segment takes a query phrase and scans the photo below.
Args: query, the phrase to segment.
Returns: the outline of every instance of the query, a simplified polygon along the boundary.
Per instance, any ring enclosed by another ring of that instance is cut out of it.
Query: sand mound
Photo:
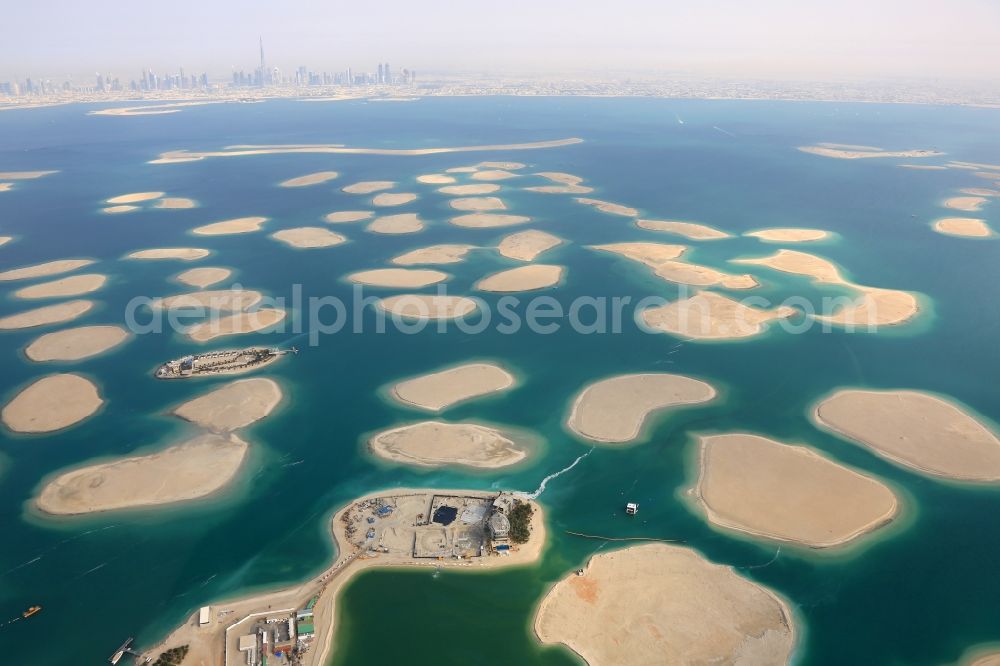
[[[947,235],[974,238],[987,238],[991,237],[995,234],[990,227],[984,220],[968,218],[943,218],[934,222],[933,229],[938,232]]]
[[[103,403],[96,386],[89,380],[77,374],[53,374],[37,380],[17,394],[2,410],[2,421],[12,431],[26,433],[48,433],[72,426],[95,413]]]
[[[843,389],[817,403],[813,416],[818,424],[846,438],[866,446],[884,458],[928,475],[963,481],[995,483],[1000,480],[1000,440],[994,432],[956,404],[928,394],[910,390],[875,390]]]
[[[251,378],[233,381],[198,397],[184,403],[173,410],[173,414],[204,428],[219,432],[235,430],[246,426],[268,416],[279,403],[282,397],[281,387],[274,381],[267,378]]]
[[[602,212],[621,216],[632,217],[636,217],[640,214],[637,209],[622,205],[601,200],[589,198],[577,197],[576,201],[580,203],[594,207]]]
[[[746,233],[745,236],[754,237],[766,242],[811,242],[825,239],[830,236],[829,232],[817,229],[793,228],[769,228]]]
[[[406,318],[425,319],[451,319],[463,317],[475,311],[478,307],[474,300],[466,297],[435,295],[405,294],[381,299],[378,304],[381,309],[393,315]]]
[[[498,365],[487,363],[470,363],[406,380],[398,383],[391,390],[392,396],[402,402],[415,407],[431,411],[441,411],[461,402],[489,394],[509,389],[514,383],[514,377]]]
[[[193,326],[187,330],[186,334],[193,340],[197,342],[205,342],[220,337],[237,334],[244,334],[263,331],[274,327],[284,319],[286,315],[285,310],[262,308],[251,312],[242,312],[204,322]]]
[[[391,189],[396,186],[396,182],[392,181],[364,181],[343,187],[342,192],[353,194],[368,194],[385,190]]]
[[[88,300],[75,300],[46,306],[0,318],[0,330],[10,330],[42,326],[74,320],[89,311],[93,306],[93,302]]]
[[[461,244],[441,244],[413,250],[393,258],[392,263],[399,265],[442,264],[448,264],[461,262],[469,251],[477,246]]]
[[[502,169],[498,169],[496,170],[491,170],[477,171],[470,176],[473,180],[488,181],[495,181],[504,180],[517,177],[518,175]]]
[[[103,287],[107,280],[107,276],[99,274],[84,274],[62,278],[54,281],[34,285],[17,290],[13,295],[18,298],[25,299],[32,299],[62,297],[69,297],[93,292]]]
[[[323,183],[337,178],[339,174],[335,171],[321,171],[289,179],[284,181],[279,184],[280,187],[290,188],[310,186]]]
[[[232,271],[224,268],[210,267],[198,268],[190,269],[179,274],[175,278],[175,280],[184,284],[200,288],[204,288],[225,280],[231,276]]]
[[[498,251],[502,256],[521,261],[532,261],[539,255],[563,243],[563,239],[548,233],[537,230],[528,230],[509,235],[499,242]]]
[[[130,204],[158,199],[164,196],[166,192],[140,192],[112,197],[105,200],[107,204]]]
[[[768,322],[789,317],[797,312],[794,308],[783,306],[768,310],[749,306],[719,294],[705,291],[689,298],[680,300],[662,306],[646,309],[642,313],[643,320],[648,327],[680,337],[695,340],[730,340],[750,337],[763,333]]]
[[[257,216],[255,217],[246,217],[227,220],[197,227],[191,231],[197,235],[210,236],[249,233],[259,231],[263,224],[267,222],[270,218]]]
[[[120,345],[129,338],[129,333],[118,325],[95,325],[66,329],[42,335],[27,346],[25,353],[30,360],[38,362],[57,361],[74,361],[92,357]]]
[[[501,293],[522,292],[549,288],[556,285],[561,281],[564,270],[562,266],[539,264],[523,266],[499,272],[486,277],[477,282],[474,288],[483,291]]]
[[[564,644],[582,657],[589,666],[634,664],[787,664],[790,659],[796,639],[792,615],[784,601],[767,589],[737,574],[729,567],[714,564],[690,548],[661,544],[648,544],[602,553],[592,557],[582,575],[571,574],[559,581],[548,592],[539,606],[533,625],[541,642]]]
[[[327,214],[324,219],[329,223],[349,223],[369,219],[374,216],[374,212],[370,211],[340,211]]]
[[[248,448],[247,443],[232,435],[227,437],[211,434],[206,434],[150,455],[130,457],[84,467],[61,474],[46,485],[36,500],[39,509],[52,515],[71,515],[167,504],[201,498],[220,490],[234,477],[242,464]]]
[[[793,446],[752,434],[734,433],[700,437],[700,472],[697,484],[692,491],[712,524],[766,538],[790,542],[813,548],[825,548],[843,545],[890,522],[898,512],[897,499],[891,490],[881,482],[837,463],[804,446]]]
[[[51,276],[75,270],[95,263],[92,259],[66,259],[36,264],[0,272],[0,281],[8,281]]]
[[[397,206],[409,203],[417,199],[417,195],[413,193],[383,193],[375,196],[372,200],[372,205],[380,207],[390,207]]]
[[[159,248],[132,252],[127,257],[133,259],[147,260],[170,259],[174,259],[186,261],[190,261],[204,258],[210,254],[209,250],[198,248]]]
[[[390,288],[421,288],[444,281],[450,277],[447,273],[435,270],[419,269],[388,268],[363,271],[350,274],[348,278],[351,282],[372,286]]]
[[[472,228],[490,228],[503,227],[523,224],[528,222],[532,219],[526,216],[503,214],[481,213],[472,213],[451,218],[450,222],[454,225],[461,227]]]
[[[527,457],[527,452],[497,429],[470,423],[446,423],[438,421],[427,421],[384,431],[373,436],[369,442],[370,449],[376,456],[401,463],[422,466],[458,465],[477,468],[498,468],[515,464]]]
[[[442,187],[437,190],[441,193],[456,196],[478,195],[494,193],[500,190],[502,186],[495,184],[485,184],[478,184],[456,185]]]
[[[442,174],[424,174],[426,175],[421,175],[416,178],[417,182],[424,184],[449,184],[457,182],[454,177]]]
[[[500,198],[496,197],[466,197],[462,198],[456,198],[449,201],[451,208],[462,211],[481,211],[506,210],[506,206]]]
[[[636,223],[638,227],[649,230],[671,233],[693,240],[712,240],[728,238],[732,235],[725,232],[706,225],[688,222],[652,220],[639,219]]]
[[[347,239],[341,235],[320,227],[299,227],[297,228],[284,229],[271,234],[271,238],[295,248],[308,249],[330,247],[344,243]]]
[[[393,215],[381,216],[375,219],[366,229],[367,231],[382,234],[404,234],[420,232],[424,229],[424,225],[417,213],[403,213]]]
[[[570,429],[582,437],[604,443],[627,443],[639,437],[643,425],[652,413],[672,407],[704,403],[713,400],[718,393],[709,383],[681,375],[661,373],[619,375],[596,382],[585,388],[575,399],[567,424]]]
[[[175,197],[168,197],[160,200],[154,205],[154,208],[161,209],[189,209],[197,207],[197,202],[189,198]]]

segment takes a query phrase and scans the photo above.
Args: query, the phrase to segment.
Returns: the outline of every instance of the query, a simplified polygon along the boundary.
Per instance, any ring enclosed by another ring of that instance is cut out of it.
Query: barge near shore
[[[191,355],[166,362],[157,368],[154,375],[160,379],[188,378],[198,376],[225,374],[240,374],[265,367],[288,353],[298,354],[298,350],[293,347],[286,350],[275,348],[252,347],[244,349],[223,350]]]

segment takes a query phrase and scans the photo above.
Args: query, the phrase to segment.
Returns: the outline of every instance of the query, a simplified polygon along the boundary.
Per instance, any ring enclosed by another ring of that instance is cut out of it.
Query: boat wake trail
[[[774,563],[778,558],[780,554],[780,546],[778,546],[776,552],[771,560],[763,564],[757,565],[751,565],[743,567],[739,567],[740,569],[747,570],[758,569],[767,567]]]
[[[571,464],[564,468],[543,478],[538,488],[532,493],[521,493],[527,498],[533,500],[538,498],[545,490],[548,482],[571,470],[582,460],[591,454],[594,450],[592,447],[590,450],[576,458]]]

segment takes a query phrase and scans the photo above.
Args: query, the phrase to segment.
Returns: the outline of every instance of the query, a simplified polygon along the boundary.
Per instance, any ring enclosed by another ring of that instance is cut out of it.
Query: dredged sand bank
[[[324,183],[337,178],[340,174],[335,171],[322,171],[292,178],[279,183],[279,187],[292,188],[311,186]]]
[[[391,396],[401,402],[417,408],[438,412],[465,401],[510,389],[515,383],[514,375],[494,363],[469,363],[398,382],[391,389]]]
[[[35,500],[35,505],[43,512],[54,515],[71,515],[172,504],[206,497],[222,489],[233,479],[244,461],[249,446],[235,435],[204,434],[190,440],[149,455],[134,456],[86,466],[63,473],[47,483]]]
[[[25,348],[25,354],[30,360],[38,362],[59,361],[75,361],[95,356],[118,346],[128,340],[131,335],[123,328],[116,325],[95,325],[72,328],[44,334],[33,341]]]
[[[22,299],[35,299],[78,296],[96,291],[102,288],[107,281],[107,276],[100,274],[83,274],[61,278],[53,281],[37,284],[22,288],[14,292],[13,296]]]
[[[57,170],[41,170],[39,171],[14,171],[0,172],[0,180],[32,180],[60,172]]]
[[[663,373],[640,373],[621,375],[600,380],[588,386],[575,398],[566,424],[573,432],[587,439],[608,444],[619,444],[631,442],[639,437],[643,426],[652,414],[670,408],[701,404],[714,400],[718,393],[714,387],[706,382],[682,375]]]
[[[749,237],[755,237],[762,241],[775,243],[792,242],[796,243],[805,242],[812,242],[822,240],[829,238],[831,234],[825,230],[802,228],[770,228],[745,233]]]
[[[405,234],[421,232],[424,228],[424,224],[417,213],[399,213],[401,214],[387,215],[378,217],[370,224],[366,228],[367,231],[380,234]]]
[[[932,228],[939,233],[952,236],[975,238],[989,238],[995,235],[991,227],[983,219],[965,218],[943,218],[937,220],[933,223]]]
[[[769,539],[783,541],[818,549],[845,545],[889,523],[898,514],[898,499],[884,483],[833,461],[805,446],[794,446],[747,432],[700,436],[699,477],[691,493],[710,522],[718,526]]]
[[[946,199],[943,204],[945,208],[967,212],[977,212],[981,210],[983,204],[987,203],[988,199],[984,197],[972,196],[960,196]]]
[[[187,270],[177,275],[174,279],[183,284],[199,288],[205,288],[226,280],[233,274],[230,269],[215,267],[202,267]]]
[[[512,173],[509,171],[501,169],[493,169],[489,170],[477,171],[471,174],[470,178],[474,180],[483,181],[496,181],[505,180],[518,177],[518,174]]]
[[[737,290],[750,289],[759,286],[757,280],[751,274],[732,275],[708,266],[677,260],[688,250],[687,246],[681,245],[641,242],[626,242],[591,246],[592,249],[616,254],[643,264],[652,269],[656,276],[671,282],[701,287],[716,286]]]
[[[536,186],[525,187],[524,189],[528,191],[553,194],[586,194],[592,192],[593,188],[582,185],[583,179],[577,176],[571,174],[560,172],[538,172],[532,175],[544,178],[557,184],[556,185]]]
[[[581,197],[576,197],[575,200],[579,203],[594,207],[598,210],[605,213],[627,217],[638,217],[640,213],[637,209],[619,204],[596,199]]]
[[[127,257],[132,259],[149,260],[172,259],[186,261],[191,261],[200,259],[206,257],[210,254],[210,250],[199,248],[157,248],[132,252]]]
[[[9,281],[51,276],[68,272],[91,265],[96,261],[88,259],[66,259],[47,262],[6,270],[0,273],[0,281]]]
[[[691,340],[735,340],[755,336],[764,332],[769,322],[790,317],[798,311],[794,307],[784,306],[768,309],[753,307],[714,292],[702,291],[691,297],[642,311],[642,318],[647,327]]]
[[[75,300],[41,307],[0,318],[0,330],[10,330],[43,326],[70,321],[81,316],[93,308],[93,302],[89,300]]]
[[[474,286],[476,290],[498,293],[507,293],[531,291],[545,289],[558,285],[562,279],[565,270],[563,266],[540,264],[534,264],[505,270],[488,276],[478,281]]]
[[[178,197],[166,197],[157,201],[153,206],[154,208],[161,209],[189,209],[197,207],[197,202],[190,198]]]
[[[472,213],[454,217],[450,219],[451,224],[461,227],[472,228],[493,228],[511,226],[523,224],[531,221],[530,217],[518,215],[489,213]]]
[[[217,432],[227,432],[247,426],[269,415],[280,402],[283,394],[281,388],[274,380],[267,378],[250,378],[230,382],[182,404],[175,408],[172,413],[203,428]]]
[[[197,227],[191,230],[192,234],[207,236],[225,235],[249,233],[259,231],[264,224],[269,221],[269,218],[257,216],[246,217],[230,219]]]
[[[798,148],[799,151],[829,158],[844,159],[885,158],[924,158],[944,155],[944,153],[932,150],[920,149],[896,151],[888,151],[877,147],[855,146],[846,146],[842,144],[821,144],[814,146],[803,146]]]
[[[435,467],[450,465],[492,469],[513,465],[523,460],[527,455],[527,451],[509,438],[501,430],[472,423],[449,423],[438,421],[426,421],[391,429],[378,433],[369,440],[369,448],[373,454],[381,458],[404,464]]]
[[[391,189],[398,184],[394,181],[363,181],[343,187],[341,191],[351,194],[368,194]]]
[[[438,319],[456,319],[475,312],[478,308],[476,301],[467,297],[439,295],[405,294],[381,299],[378,304],[379,308],[393,315],[405,318],[437,320]]]
[[[186,334],[195,342],[205,342],[220,337],[238,334],[244,334],[264,331],[277,326],[285,317],[287,313],[283,310],[268,308],[262,308],[249,312],[242,312],[196,324],[187,330]]]
[[[534,632],[543,643],[561,643],[577,653],[590,666],[606,666],[627,664],[788,664],[797,641],[795,622],[787,603],[768,589],[736,573],[732,568],[712,563],[692,548],[663,544],[648,544],[593,555],[580,575],[569,574],[551,587],[538,607],[534,621]]]
[[[840,389],[817,403],[812,414],[814,421],[820,426],[866,447],[887,460],[930,476],[969,482],[994,483],[1000,481],[1000,441],[996,433],[969,413],[960,405],[927,393],[911,390],[886,390]]]
[[[454,185],[442,187],[438,189],[439,193],[455,196],[460,196],[479,195],[495,193],[501,189],[501,185],[486,183],[476,184]]]
[[[420,288],[439,283],[450,278],[449,274],[440,271],[427,269],[386,268],[362,271],[353,273],[347,276],[350,281],[356,284],[388,288]]]
[[[140,207],[135,205],[117,205],[113,206],[109,206],[102,209],[102,212],[108,214],[119,214],[131,212],[140,209]]]
[[[407,252],[392,259],[392,263],[405,266],[426,264],[430,265],[458,263],[464,260],[465,255],[471,250],[476,249],[477,246],[464,244],[440,244],[417,249]]]
[[[166,192],[158,192],[153,191],[149,192],[143,192],[127,194],[113,197],[106,199],[105,202],[112,205],[123,204],[130,204],[149,201],[161,198],[165,196]]]
[[[704,224],[679,221],[638,219],[635,225],[643,229],[674,234],[693,240],[717,240],[733,237],[728,233]]]
[[[4,406],[0,418],[10,430],[22,433],[47,433],[63,429],[76,424],[95,413],[104,402],[96,386],[89,380],[77,374],[68,373],[48,375],[39,379],[20,391],[13,399]]]
[[[343,223],[348,223],[360,221],[372,218],[374,215],[374,211],[339,211],[328,213],[325,217],[326,222],[334,224]]]
[[[526,168],[526,164],[520,162],[506,161],[484,161],[476,165],[477,168],[486,169],[496,169],[514,171]]]
[[[419,197],[414,193],[386,193],[377,194],[372,200],[372,205],[379,207],[391,207],[403,205],[414,201]]]
[[[291,247],[302,249],[309,249],[331,247],[344,243],[347,239],[343,235],[335,233],[321,227],[298,227],[296,228],[284,229],[271,234],[272,238]]]
[[[438,185],[451,184],[456,182],[456,178],[443,174],[426,174],[417,176],[416,181],[423,184],[433,184]]]
[[[249,309],[261,301],[262,295],[259,291],[240,289],[223,289],[221,290],[206,290],[175,295],[157,299],[152,302],[152,307],[169,310],[192,309],[225,312],[231,312]]]
[[[498,246],[498,250],[501,256],[521,261],[531,262],[541,254],[565,242],[563,239],[546,232],[532,229],[509,235],[502,239]]]
[[[463,211],[483,211],[506,210],[506,205],[499,197],[461,197],[452,199],[449,202],[450,207],[456,210]]]

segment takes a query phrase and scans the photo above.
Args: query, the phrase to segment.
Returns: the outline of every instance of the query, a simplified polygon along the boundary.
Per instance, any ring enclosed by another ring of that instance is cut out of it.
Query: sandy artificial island
[[[33,299],[75,296],[93,292],[102,288],[107,281],[107,276],[99,274],[82,274],[62,278],[52,281],[28,286],[14,292],[14,297],[24,299]]]
[[[887,151],[877,147],[863,146],[856,146],[841,144],[824,143],[814,146],[802,146],[797,149],[803,152],[830,158],[841,159],[886,158],[924,158],[944,155],[944,153],[932,150],[919,150]]]
[[[692,494],[712,524],[765,538],[789,542],[811,548],[826,548],[844,545],[890,522],[898,512],[898,501],[893,492],[883,483],[831,460],[805,446],[793,446],[753,434],[733,433],[700,437],[699,477]]]
[[[506,170],[498,169],[494,170],[489,170],[477,171],[470,176],[473,180],[486,181],[495,181],[504,180],[517,177],[519,175]]]
[[[72,271],[95,263],[92,259],[67,259],[53,261],[7,270],[0,273],[0,281],[9,281],[50,276]]]
[[[327,214],[324,219],[329,223],[335,224],[342,223],[350,223],[369,219],[374,216],[374,211],[338,211]]]
[[[407,252],[392,259],[392,263],[399,265],[446,264],[458,263],[464,260],[465,255],[477,246],[462,244],[442,244],[417,249]]]
[[[502,186],[495,184],[484,183],[479,184],[453,185],[439,188],[438,191],[441,193],[454,196],[463,196],[488,194],[496,192],[500,190]]]
[[[983,219],[963,218],[943,218],[933,222],[933,229],[939,233],[952,236],[974,238],[989,238],[995,235],[990,226]]]
[[[310,186],[327,182],[337,178],[339,174],[335,171],[321,171],[314,173],[289,179],[280,183],[279,186],[287,188],[292,188]]]
[[[712,563],[691,548],[662,544],[648,544],[593,555],[580,575],[574,572],[557,582],[547,593],[538,608],[534,623],[535,633],[543,643],[562,643],[581,656],[589,666],[656,664],[788,664],[796,641],[794,620],[787,604],[770,590],[737,574],[732,568]]]
[[[583,179],[575,175],[559,172],[540,172],[532,174],[541,177],[558,184],[555,185],[537,186],[524,187],[528,191],[552,194],[586,194],[592,192],[593,188],[582,185]]]
[[[678,260],[689,249],[683,245],[678,245],[642,242],[626,242],[591,246],[594,249],[619,255],[643,264],[652,269],[655,275],[665,280],[676,283],[702,287],[717,286],[736,290],[751,289],[758,286],[757,280],[750,274],[735,275],[722,272],[712,267]]]
[[[571,430],[582,437],[602,443],[617,444],[630,442],[639,437],[644,424],[652,414],[669,408],[706,403],[714,399],[717,393],[713,386],[703,381],[681,375],[662,373],[642,373],[621,375],[598,381],[585,388],[575,399],[567,423]]]
[[[230,269],[213,267],[198,268],[190,269],[177,275],[174,279],[183,284],[199,288],[203,288],[214,285],[227,279],[231,276],[232,272]]]
[[[450,223],[459,227],[474,228],[490,228],[503,227],[523,224],[529,222],[532,218],[525,216],[505,214],[481,213],[472,213],[451,218]]]
[[[149,260],[172,259],[186,261],[191,261],[203,258],[210,254],[209,250],[200,248],[158,248],[132,252],[127,257],[132,259]]]
[[[920,312],[916,295],[905,291],[864,286],[850,281],[843,277],[839,268],[828,260],[818,256],[793,250],[782,249],[768,257],[749,259],[735,259],[733,263],[765,266],[778,271],[810,277],[816,283],[844,286],[859,292],[860,296],[831,314],[813,315],[816,319],[831,324],[850,328],[857,327],[874,328],[902,324],[914,318]]]
[[[153,301],[152,307],[157,308],[171,310],[192,309],[225,312],[234,312],[248,309],[259,303],[262,298],[261,293],[253,290],[235,289],[200,291],[160,298]]]
[[[376,195],[372,200],[372,205],[380,207],[390,207],[397,206],[409,203],[417,199],[417,195],[413,193],[382,193]]]
[[[87,300],[75,300],[41,307],[0,318],[0,330],[10,330],[42,326],[74,320],[92,309],[94,302]]]
[[[271,234],[271,238],[295,248],[308,249],[331,247],[344,243],[347,239],[343,236],[321,227],[299,227],[297,228],[284,229]]]
[[[521,261],[532,261],[539,255],[563,243],[563,239],[548,233],[537,230],[529,230],[509,235],[502,239],[498,247],[499,253],[505,257]]]
[[[114,205],[121,204],[130,204],[154,200],[165,196],[165,192],[142,192],[122,195],[106,199],[106,203]]]
[[[798,311],[794,307],[782,306],[771,309],[763,309],[747,305],[717,293],[705,291],[691,297],[642,311],[642,319],[648,327],[683,338],[694,340],[733,340],[751,337],[763,333],[769,322],[790,317]]]
[[[189,209],[197,207],[197,202],[189,198],[177,197],[166,197],[156,202],[153,207],[159,209]]]
[[[55,374],[42,377],[20,391],[2,410],[2,421],[12,431],[24,433],[48,433],[72,426],[92,415],[100,408],[104,401],[99,394],[97,387],[89,380],[77,374]]]
[[[381,432],[373,436],[369,442],[369,448],[375,456],[401,463],[422,466],[458,465],[476,468],[498,468],[515,464],[527,457],[527,452],[497,429],[470,423],[448,423],[437,421],[426,421]]]
[[[392,181],[364,181],[343,187],[342,190],[343,192],[351,194],[368,194],[390,189],[396,186],[396,182]]]
[[[842,389],[817,403],[812,416],[817,424],[846,438],[868,447],[883,458],[925,474],[960,481],[995,483],[1000,481],[1000,440],[994,432],[956,404],[926,393],[909,390],[876,390]]]
[[[506,210],[506,206],[500,198],[496,197],[462,197],[449,200],[450,207],[456,210],[465,211],[483,211]]]
[[[395,316],[406,318],[439,320],[437,319],[453,319],[463,317],[477,310],[479,305],[471,298],[455,296],[410,294],[405,294],[381,299],[378,304],[379,308]]]
[[[965,212],[976,212],[980,210],[983,204],[988,202],[987,198],[975,196],[962,196],[960,197],[953,197],[944,201],[944,207]]]
[[[638,227],[643,229],[674,234],[693,240],[713,240],[730,238],[731,234],[706,225],[689,222],[652,220],[640,219],[635,223]]]
[[[754,237],[765,242],[812,242],[826,239],[830,236],[829,232],[818,229],[796,228],[770,228],[749,232],[744,235],[750,237]]]
[[[392,387],[391,394],[397,400],[411,406],[431,411],[441,411],[461,402],[489,394],[506,390],[512,387],[515,381],[513,375],[501,367],[491,363],[470,363],[399,382]]]
[[[443,174],[425,174],[416,177],[417,182],[424,184],[436,184],[441,185],[454,183],[457,181],[454,177]]]
[[[252,216],[232,219],[200,226],[192,229],[192,234],[207,236],[239,234],[256,232],[270,219],[266,217]]]
[[[481,291],[500,293],[524,292],[549,288],[555,286],[561,281],[564,271],[564,267],[555,265],[535,264],[506,270],[493,274],[482,279],[475,284],[474,288]]]
[[[191,339],[197,342],[205,342],[220,337],[237,334],[244,334],[258,332],[277,326],[286,316],[286,312],[282,310],[269,308],[262,308],[249,312],[242,312],[219,318],[214,318],[191,327],[185,332]]]
[[[582,204],[591,206],[605,213],[628,217],[636,217],[640,214],[637,209],[619,204],[596,199],[589,198],[577,197],[576,201]]]
[[[444,281],[450,277],[447,273],[435,270],[423,269],[385,268],[357,272],[348,275],[348,279],[353,283],[386,288],[421,288]]]
[[[67,329],[45,334],[31,342],[25,350],[25,354],[30,360],[38,362],[59,361],[76,361],[98,355],[123,343],[129,338],[129,333],[118,325],[95,325]]]
[[[216,492],[229,483],[242,465],[248,448],[246,442],[233,435],[205,434],[150,455],[130,457],[83,467],[63,473],[48,483],[34,502],[45,513],[56,515],[71,515],[167,504],[201,498]]]
[[[402,213],[400,214],[381,216],[377,218],[370,224],[366,228],[367,231],[381,234],[404,234],[420,232],[424,228],[424,224],[416,213]]]
[[[186,402],[174,409],[172,413],[203,428],[218,432],[226,432],[244,427],[269,415],[282,399],[281,387],[273,380],[266,378],[250,378],[231,382]]]

